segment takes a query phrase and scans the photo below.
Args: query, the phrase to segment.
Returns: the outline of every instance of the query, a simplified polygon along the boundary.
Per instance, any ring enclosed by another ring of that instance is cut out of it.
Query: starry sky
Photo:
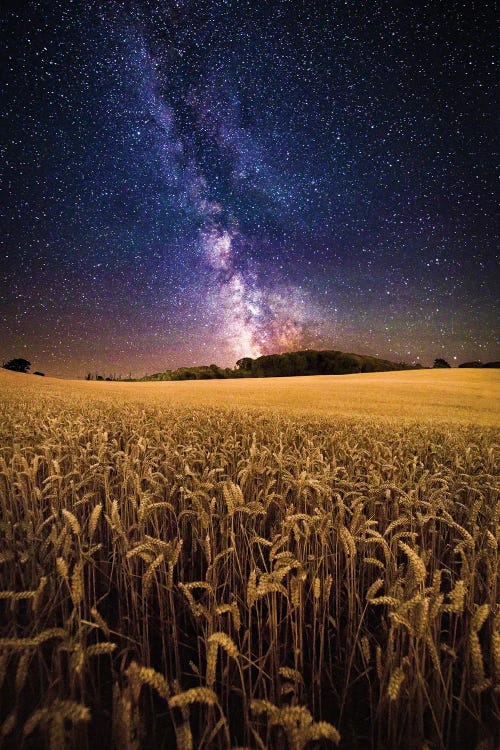
[[[239,357],[306,348],[332,348],[427,364],[442,355],[454,365],[469,359],[500,360],[497,246],[495,13],[493,2],[379,2],[359,0],[172,0],[116,2],[52,0],[43,2],[4,2],[2,26],[6,59],[2,67],[2,163],[0,298],[0,360],[22,355],[47,374],[82,377],[87,371],[137,376],[183,365],[211,364],[233,365]]]

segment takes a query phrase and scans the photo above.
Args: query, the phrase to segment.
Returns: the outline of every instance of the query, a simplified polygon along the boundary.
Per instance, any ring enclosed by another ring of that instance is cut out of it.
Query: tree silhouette
[[[252,358],[247,357],[243,357],[236,362],[236,369],[240,370],[244,372],[250,372],[252,368],[252,362],[253,362]]]
[[[24,373],[27,374],[31,366],[31,363],[25,359],[21,358],[14,358],[3,364],[3,368],[13,371]]]
[[[445,359],[441,358],[436,358],[434,361],[433,368],[450,368],[451,366]]]

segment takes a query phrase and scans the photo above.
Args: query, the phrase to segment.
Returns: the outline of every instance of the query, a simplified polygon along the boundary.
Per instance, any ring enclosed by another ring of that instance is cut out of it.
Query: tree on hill
[[[443,368],[451,368],[451,366],[445,359],[441,358],[436,358],[434,361],[433,368],[438,368],[436,369]]]
[[[243,357],[236,362],[236,369],[241,371],[244,372],[251,372],[253,360],[249,357]]]
[[[31,366],[31,363],[25,359],[21,358],[14,358],[3,364],[3,368],[13,371],[24,373],[28,373]]]

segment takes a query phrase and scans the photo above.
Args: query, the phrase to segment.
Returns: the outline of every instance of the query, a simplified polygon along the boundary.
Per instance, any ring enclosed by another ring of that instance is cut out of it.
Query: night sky
[[[3,86],[0,306],[0,361],[22,355],[47,374],[83,377],[88,370],[104,374],[140,375],[183,365],[210,364],[233,365],[238,357],[305,348],[332,348],[427,364],[442,355],[454,365],[469,359],[500,360],[497,247],[495,14],[493,3],[401,3],[324,0],[187,0],[125,3],[55,0],[48,2],[4,3],[2,34],[7,42],[2,72]]]

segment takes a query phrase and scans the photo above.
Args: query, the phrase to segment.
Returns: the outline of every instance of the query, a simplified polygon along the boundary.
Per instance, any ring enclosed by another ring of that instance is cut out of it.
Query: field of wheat
[[[497,428],[490,426],[420,422],[383,422],[375,418],[299,416],[216,407],[134,402],[69,391],[23,388],[29,376],[19,376],[3,389],[0,405],[0,747],[136,750],[140,748],[294,750],[306,748],[392,749],[495,748],[500,717],[500,612],[497,589],[499,526]]]

